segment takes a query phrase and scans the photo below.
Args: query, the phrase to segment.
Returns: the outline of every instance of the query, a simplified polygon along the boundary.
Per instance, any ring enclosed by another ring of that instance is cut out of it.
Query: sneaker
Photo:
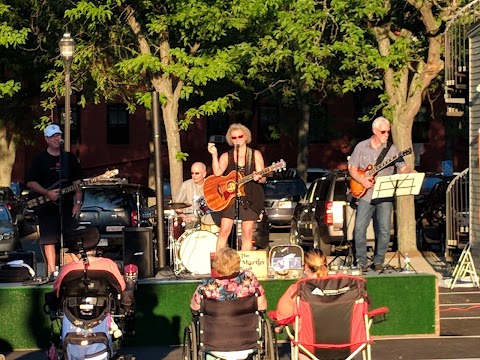
[[[375,264],[374,266],[374,270],[377,272],[383,272],[384,268],[382,264]]]
[[[48,282],[53,282],[57,279],[58,275],[58,273],[56,272],[52,272],[47,278]]]

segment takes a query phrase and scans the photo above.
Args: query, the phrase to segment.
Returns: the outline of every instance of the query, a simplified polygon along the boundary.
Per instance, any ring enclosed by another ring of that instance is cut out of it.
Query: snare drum
[[[203,230],[218,234],[220,230],[220,227],[216,222],[212,214],[214,213],[209,213],[204,215],[203,215],[200,220],[200,228]]]
[[[216,248],[217,236],[209,231],[201,230],[188,230],[178,239],[179,249],[178,257],[184,268],[193,274],[211,274],[211,267],[210,254],[216,252]]]

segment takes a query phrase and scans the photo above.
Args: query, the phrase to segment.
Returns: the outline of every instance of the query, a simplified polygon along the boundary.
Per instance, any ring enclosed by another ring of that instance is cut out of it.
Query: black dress
[[[252,180],[244,184],[245,196],[240,198],[239,205],[239,215],[238,219],[247,221],[250,220],[256,221],[264,207],[264,196],[263,185]],[[250,153],[245,162],[246,166],[238,168],[239,172],[244,176],[252,174],[255,170],[255,163],[254,150],[250,148],[247,148],[247,154]],[[223,175],[228,175],[231,171],[235,170],[235,164],[233,155],[234,151],[233,149],[228,152],[228,165]],[[228,208],[223,211],[222,216],[231,219],[235,219],[235,210],[236,200]],[[248,162],[248,158],[251,158],[250,162]]]

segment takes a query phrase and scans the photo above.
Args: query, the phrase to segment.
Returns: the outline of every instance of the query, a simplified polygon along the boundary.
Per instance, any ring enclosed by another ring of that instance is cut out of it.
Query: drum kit
[[[164,218],[166,227],[169,255],[170,266],[173,266],[173,270],[176,275],[186,271],[196,275],[210,274],[211,269],[210,258],[211,253],[215,253],[216,249],[216,243],[219,230],[219,225],[215,222],[216,214],[209,209],[203,197],[194,200],[193,208],[194,210],[194,222],[186,230],[186,224],[181,217],[174,215],[175,213]],[[192,204],[182,203],[170,203],[164,205],[164,210],[177,210],[187,208],[192,206]]]

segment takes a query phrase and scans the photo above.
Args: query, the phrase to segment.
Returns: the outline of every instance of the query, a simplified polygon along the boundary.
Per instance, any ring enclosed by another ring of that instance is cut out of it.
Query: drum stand
[[[173,271],[175,275],[179,275],[184,269],[180,266],[181,264],[179,257],[178,259],[177,244],[177,240],[175,239],[174,228],[174,224],[176,217],[170,214],[167,219],[167,235],[168,239],[169,259],[171,266],[173,266]]]

